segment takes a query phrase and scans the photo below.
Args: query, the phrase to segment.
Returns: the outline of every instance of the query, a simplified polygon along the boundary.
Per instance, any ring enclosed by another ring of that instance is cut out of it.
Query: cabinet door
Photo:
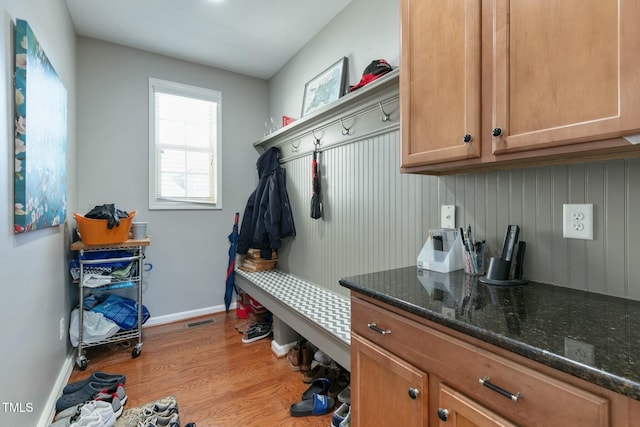
[[[495,154],[561,146],[637,133],[640,129],[640,34],[640,3],[636,0],[493,0],[494,4],[492,126],[502,130],[501,135],[493,138],[492,150]]]
[[[406,426],[419,427],[428,425],[427,415],[428,407],[428,375],[379,347],[356,335],[352,334],[351,343],[351,375],[352,426],[357,427],[386,426]]]
[[[401,0],[402,19],[400,87],[402,155],[402,168],[480,157],[480,151],[481,40],[480,31],[480,0]]]
[[[440,420],[439,425],[442,427],[490,427],[496,426],[515,427],[516,425],[512,423],[456,391],[440,383],[439,388],[439,393],[438,416]]]

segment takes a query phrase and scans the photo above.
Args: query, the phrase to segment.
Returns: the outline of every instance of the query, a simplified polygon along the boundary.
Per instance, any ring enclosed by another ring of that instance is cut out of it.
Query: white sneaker
[[[104,427],[103,421],[99,414],[96,413],[82,417],[77,421],[70,424],[70,427]]]
[[[95,415],[99,416],[102,422],[102,427],[114,427],[116,420],[116,415],[113,409],[112,403],[104,401],[98,400],[88,402],[88,403],[81,407],[80,412],[80,419],[81,421],[85,418]]]

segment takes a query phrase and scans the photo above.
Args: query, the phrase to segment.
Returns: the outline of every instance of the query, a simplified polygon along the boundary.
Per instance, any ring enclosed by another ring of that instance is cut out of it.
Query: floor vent
[[[193,328],[216,323],[216,320],[212,318],[210,319],[208,319],[200,321],[189,323],[186,326],[187,329]]]

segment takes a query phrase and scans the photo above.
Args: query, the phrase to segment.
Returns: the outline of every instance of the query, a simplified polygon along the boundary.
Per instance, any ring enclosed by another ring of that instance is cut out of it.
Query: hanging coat
[[[243,216],[237,250],[238,254],[246,254],[249,248],[260,249],[262,258],[271,259],[272,250],[276,251],[282,246],[281,239],[296,235],[291,206],[286,188],[286,176],[285,171],[280,165],[278,158],[278,151],[277,147],[272,147],[260,156],[257,161],[257,165],[259,180],[257,187],[249,197]]]

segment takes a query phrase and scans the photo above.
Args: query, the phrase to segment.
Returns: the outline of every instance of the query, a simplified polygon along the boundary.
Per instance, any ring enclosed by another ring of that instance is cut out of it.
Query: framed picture
[[[66,158],[67,136],[67,91],[51,64],[29,25],[26,21],[17,19],[15,30],[15,53],[16,57],[15,78],[14,177],[14,234],[24,233],[48,227],[58,226],[66,221],[67,189]]]
[[[321,73],[305,84],[302,111],[301,116],[304,116],[317,110],[337,100],[345,93],[346,87],[347,65],[347,58],[343,57]]]

